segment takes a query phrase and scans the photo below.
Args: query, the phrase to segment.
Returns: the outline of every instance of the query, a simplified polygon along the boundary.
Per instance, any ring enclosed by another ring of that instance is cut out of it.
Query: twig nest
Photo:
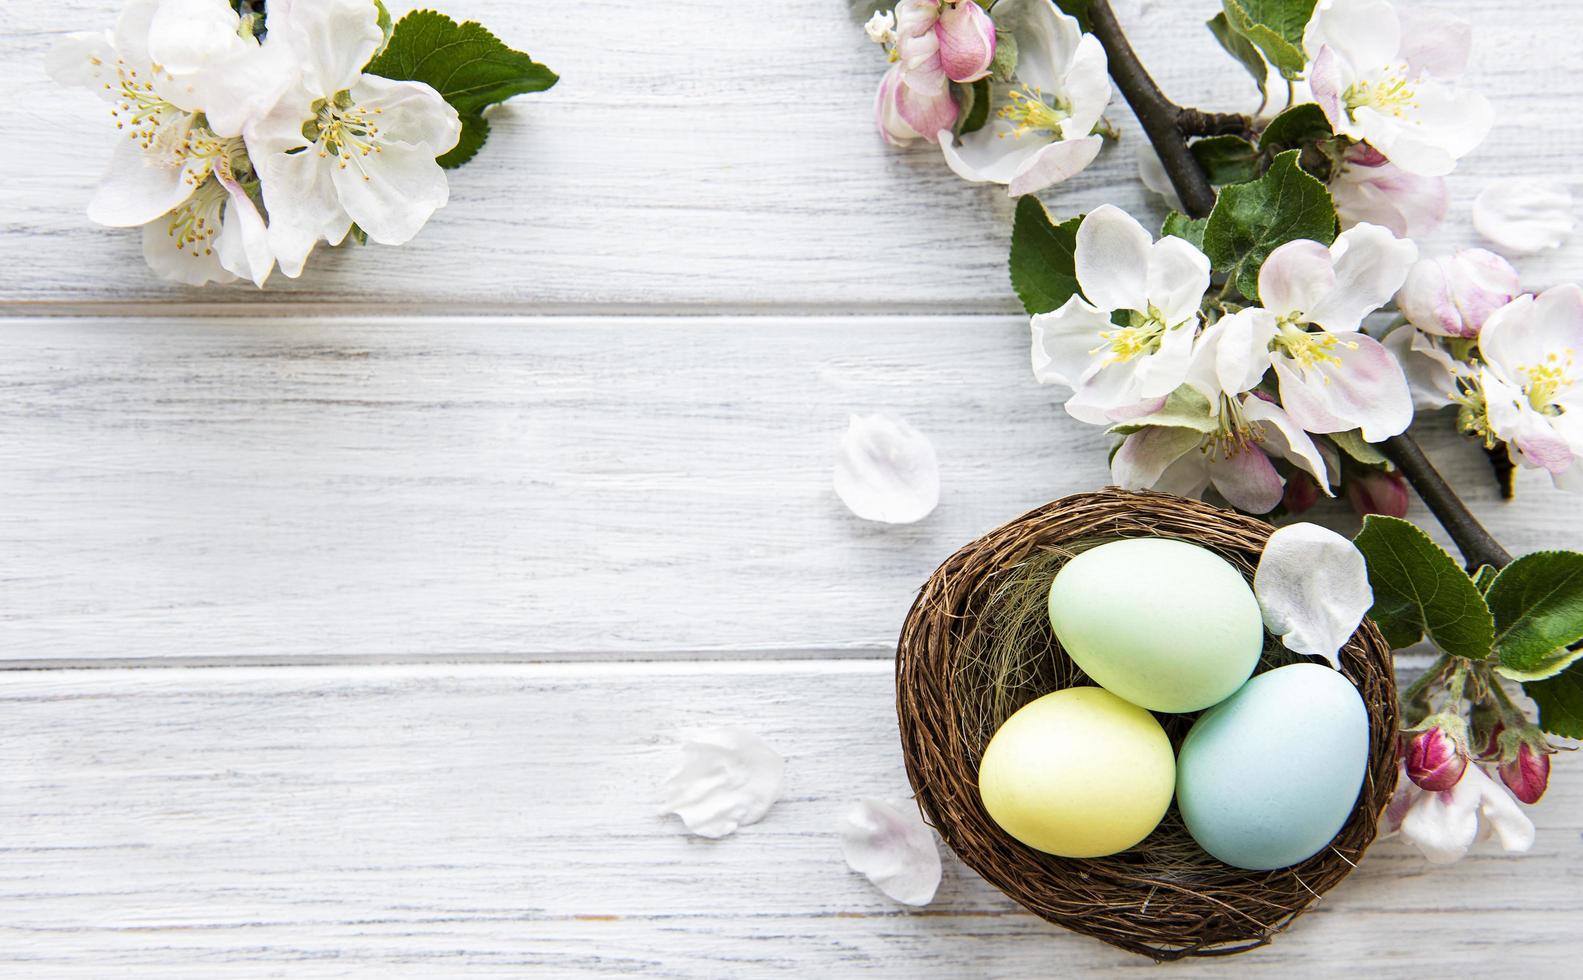
[[[1265,872],[1237,869],[1211,856],[1190,837],[1174,802],[1157,828],[1134,848],[1099,858],[1056,857],[1024,845],[1001,829],[986,811],[979,792],[979,763],[993,734],[1017,709],[1051,692],[1093,683],[1063,650],[1050,627],[1045,600],[1052,579],[1071,557],[1098,544],[1128,538],[1166,538],[1191,542],[1219,554],[1250,582],[1273,526],[1183,497],[1111,490],[1068,497],[1028,513],[956,552],[926,582],[903,627],[897,654],[897,695],[900,732],[908,774],[923,812],[961,860],[1036,915],[1155,960],[1232,953],[1263,945],[1351,871],[1375,835],[1378,820],[1395,787],[1396,692],[1389,648],[1373,624],[1365,620],[1341,650],[1339,670],[1360,694],[1368,715],[1368,770],[1352,811],[1327,848],[1296,865]],[[1304,660],[1268,634],[1256,673]],[[1195,715],[1159,715],[1166,734],[1178,749]]]

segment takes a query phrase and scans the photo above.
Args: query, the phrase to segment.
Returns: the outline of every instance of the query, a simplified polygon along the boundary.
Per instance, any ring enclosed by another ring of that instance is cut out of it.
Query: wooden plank
[[[1016,309],[1004,272],[1012,206],[1002,190],[955,179],[931,146],[897,153],[872,131],[871,96],[885,63],[838,0],[760,6],[705,0],[608,0],[590,17],[565,4],[494,0],[450,0],[437,6],[460,19],[473,17],[558,70],[564,80],[550,93],[521,99],[493,112],[491,144],[475,161],[452,175],[452,201],[410,246],[319,255],[301,281],[276,280],[261,294],[249,284],[194,290],[162,283],[143,267],[136,233],[92,226],[81,213],[114,141],[101,103],[87,93],[59,89],[40,70],[43,56],[61,32],[110,25],[120,0],[64,0],[12,6],[0,30],[0,125],[9,136],[0,167],[0,300],[19,310],[62,305],[118,311],[134,300],[231,306],[276,302],[304,312],[380,308],[489,311],[788,309],[951,312]],[[1468,207],[1487,178],[1512,173],[1571,176],[1583,151],[1583,128],[1570,123],[1578,96],[1573,39],[1583,32],[1583,7],[1568,0],[1467,4],[1436,0],[1417,5],[1457,10],[1474,20],[1477,49],[1470,81],[1496,102],[1498,123],[1487,145],[1451,178],[1454,205],[1445,229],[1424,243],[1436,251],[1472,241]],[[1187,103],[1246,111],[1257,99],[1250,83],[1199,25],[1208,10],[1132,0],[1118,5],[1135,45],[1167,92]],[[1059,212],[1076,213],[1110,201],[1158,221],[1165,212],[1135,181],[1136,124],[1119,102],[1110,114],[1125,136],[1089,170],[1046,197]],[[1575,277],[1578,253],[1571,248],[1524,264],[1530,286]]]
[[[921,977],[1123,974],[1147,963],[1027,916],[949,856],[938,900],[923,914],[898,908],[842,864],[836,822],[855,797],[905,795],[887,661],[843,662],[52,671],[0,674],[0,829],[0,971],[22,975],[163,977],[642,973],[649,976],[874,975]],[[1238,971],[1260,976],[1573,975],[1577,933],[1568,915],[1583,869],[1583,785],[1564,756],[1551,794],[1533,811],[1540,833],[1532,855],[1510,859],[1481,850],[1454,868],[1432,869],[1401,844],[1385,843],[1290,934],[1234,963]],[[674,819],[656,815],[657,784],[673,763],[675,733],[693,725],[742,724],[760,733],[788,757],[788,791],[763,822],[717,843],[686,836]]]
[[[340,320],[0,320],[0,658],[16,662],[112,658],[481,658],[756,650],[877,651],[890,646],[915,589],[942,558],[981,533],[1044,501],[1106,483],[1106,433],[1065,417],[1057,390],[1032,383],[1021,317]],[[848,514],[829,488],[834,445],[850,411],[895,411],[933,438],[943,461],[943,502],[934,516],[909,528],[867,524]],[[1519,502],[1498,504],[1481,454],[1443,431],[1431,448],[1512,550],[1583,545],[1573,500],[1526,473]]]

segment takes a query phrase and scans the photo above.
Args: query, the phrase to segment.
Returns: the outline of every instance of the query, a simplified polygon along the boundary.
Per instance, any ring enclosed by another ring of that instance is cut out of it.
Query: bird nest
[[[1233,563],[1250,581],[1272,527],[1264,522],[1179,496],[1109,490],[1066,497],[1025,514],[957,551],[930,576],[910,611],[899,639],[896,668],[899,727],[908,776],[925,815],[961,860],[1032,913],[1064,927],[1157,960],[1236,953],[1265,944],[1350,872],[1375,836],[1378,819],[1395,789],[1397,700],[1390,650],[1373,623],[1365,620],[1340,653],[1341,670],[1362,695],[1370,720],[1369,767],[1353,813],[1328,847],[1298,865],[1273,871],[1247,871],[1224,864],[1201,849],[1187,832],[1174,803],[1161,823],[1143,842],[1119,854],[1093,859],[1062,858],[1028,848],[999,829],[981,804],[977,781],[979,759],[995,729],[1022,705],[1060,688],[1091,683],[1064,651],[1051,630],[1045,601],[1050,582],[1065,561],[1086,548],[1121,538],[1170,537],[1206,547]],[[1288,651],[1268,635],[1258,672],[1305,659]],[[1196,715],[1159,715],[1177,749]]]

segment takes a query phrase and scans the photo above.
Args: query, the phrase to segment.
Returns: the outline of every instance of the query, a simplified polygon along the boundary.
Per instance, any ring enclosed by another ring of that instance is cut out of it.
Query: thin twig
[[[1214,206],[1216,194],[1189,149],[1179,125],[1183,109],[1167,98],[1143,66],[1127,41],[1108,0],[1093,0],[1089,9],[1091,30],[1106,52],[1110,73],[1152,144],[1188,215],[1195,218],[1207,216]]]
[[[1430,462],[1416,442],[1404,432],[1377,444],[1380,450],[1401,472],[1456,544],[1470,569],[1475,570],[1484,564],[1499,569],[1512,561],[1512,557],[1478,521]]]

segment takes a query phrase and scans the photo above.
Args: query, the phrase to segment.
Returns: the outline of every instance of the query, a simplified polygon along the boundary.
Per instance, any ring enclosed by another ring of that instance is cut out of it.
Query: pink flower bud
[[[1503,762],[1498,769],[1500,778],[1517,799],[1526,804],[1534,804],[1542,797],[1547,787],[1550,769],[1550,759],[1547,753],[1536,750],[1530,742],[1524,741],[1519,744],[1515,757]]]
[[[1389,473],[1371,469],[1349,472],[1346,478],[1346,492],[1349,503],[1360,516],[1376,514],[1400,518],[1406,518],[1409,502],[1407,485],[1404,478],[1398,473]]]
[[[956,123],[958,108],[948,86],[942,87],[937,95],[924,94],[907,84],[906,72],[900,63],[892,66],[882,79],[875,99],[875,123],[882,137],[891,145],[903,146],[918,138],[937,143],[939,131],[950,130]]]
[[[1445,258],[1421,260],[1412,267],[1397,297],[1401,311],[1414,326],[1429,334],[1462,338],[1476,337],[1490,314],[1510,302],[1520,291],[1518,273],[1504,258],[1484,249],[1469,248]]]
[[[953,5],[948,5],[940,15],[934,29],[939,42],[939,53],[945,73],[953,81],[961,83],[972,82],[987,76],[996,51],[997,42],[994,24],[987,12],[973,0],[959,0]]]
[[[1424,791],[1439,792],[1450,790],[1460,781],[1468,764],[1467,755],[1455,738],[1437,725],[1420,732],[1412,738],[1407,750],[1406,762],[1407,776]]]
[[[1301,471],[1295,471],[1287,481],[1282,500],[1287,512],[1294,515],[1302,513],[1312,507],[1317,502],[1320,493],[1318,485],[1310,475]]]

